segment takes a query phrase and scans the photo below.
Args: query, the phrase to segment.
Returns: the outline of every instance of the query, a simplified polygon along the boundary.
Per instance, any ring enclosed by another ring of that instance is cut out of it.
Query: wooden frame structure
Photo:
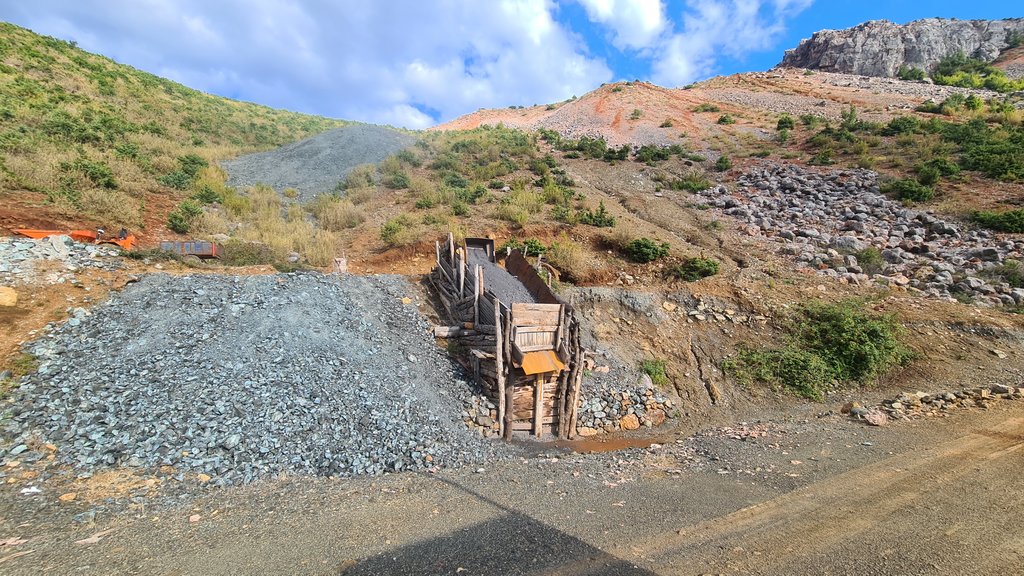
[[[514,432],[526,432],[538,437],[548,434],[561,438],[575,437],[577,409],[584,366],[584,352],[580,344],[579,325],[571,306],[557,297],[523,255],[514,250],[506,257],[504,270],[497,266],[492,239],[467,238],[464,247],[457,247],[450,233],[445,244],[436,243],[436,266],[430,278],[453,325],[435,329],[435,336],[452,339],[468,350],[471,370],[489,398],[497,405],[500,435],[510,440]],[[515,293],[530,295],[529,302],[503,301],[488,283],[488,276],[506,275],[502,282],[518,282]]]

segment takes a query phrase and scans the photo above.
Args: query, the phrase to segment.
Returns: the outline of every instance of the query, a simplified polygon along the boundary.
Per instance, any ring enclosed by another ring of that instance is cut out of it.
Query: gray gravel
[[[85,268],[91,268],[103,270],[115,270],[121,268],[120,248],[110,245],[94,245],[75,242],[68,236],[60,235],[41,239],[34,239],[18,237],[0,239],[0,285],[12,286],[28,283],[75,283],[75,273]],[[43,261],[59,261],[63,263],[63,270],[52,271],[44,277],[36,273],[37,264]]]
[[[496,295],[501,302],[506,305],[513,303],[536,303],[536,299],[523,284],[502,267],[490,261],[482,251],[476,250],[469,250],[467,256],[467,264],[471,267],[478,265],[482,266],[484,280],[486,288]]]
[[[104,466],[123,465],[146,468],[168,465],[178,470],[209,474],[217,484],[232,484],[287,472],[342,476],[485,462],[505,448],[477,437],[461,422],[462,398],[471,392],[460,371],[430,337],[428,323],[414,306],[400,303],[412,288],[398,276],[361,277],[291,274],[253,277],[153,275],[130,286],[73,324],[62,324],[26,348],[40,359],[39,372],[24,378],[0,431],[2,461],[40,459],[31,449],[47,441],[58,446],[58,458],[85,473]]]
[[[354,124],[328,131],[270,151],[252,154],[225,161],[220,164],[228,172],[228,185],[238,187],[266,184],[279,191],[289,188],[296,188],[300,193],[300,198],[304,201],[310,200],[318,194],[332,191],[351,169],[361,164],[378,163],[416,142],[414,136],[381,126],[361,124]]]

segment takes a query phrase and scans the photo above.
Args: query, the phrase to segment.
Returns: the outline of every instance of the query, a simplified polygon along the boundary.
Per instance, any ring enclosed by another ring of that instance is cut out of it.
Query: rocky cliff
[[[929,70],[944,57],[962,51],[967,55],[989,61],[996,59],[1007,46],[1007,33],[1016,31],[1024,34],[1024,18],[996,20],[963,20],[931,18],[900,25],[884,20],[870,21],[845,30],[822,30],[785,53],[781,66],[874,76],[894,77],[902,66]]]

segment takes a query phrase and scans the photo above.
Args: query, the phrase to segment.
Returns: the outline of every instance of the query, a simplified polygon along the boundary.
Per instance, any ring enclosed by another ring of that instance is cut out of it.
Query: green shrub
[[[666,119],[661,123],[659,127],[662,128],[670,128],[674,126],[674,122],[670,119]]]
[[[192,153],[177,158],[181,171],[186,174],[191,178],[195,177],[201,169],[208,167],[209,164],[207,160],[195,154],[190,154]]]
[[[1024,43],[1024,32],[1017,30],[1011,30],[1006,33],[1005,37],[1005,41],[1008,48],[1016,48],[1020,46]]]
[[[633,240],[627,243],[624,248],[625,254],[632,260],[639,263],[648,263],[665,257],[668,255],[670,247],[668,243],[658,243],[645,237],[641,237]]]
[[[410,187],[411,183],[410,178],[406,172],[400,170],[387,174],[382,180],[382,184],[386,187],[392,189],[405,189]]]
[[[192,200],[183,200],[168,216],[168,227],[173,231],[180,234],[188,233],[194,220],[202,213],[202,208],[199,204]]]
[[[1019,261],[1008,259],[1002,264],[987,272],[987,275],[1001,282],[1005,282],[1013,288],[1024,288],[1024,268]]]
[[[158,178],[158,182],[163,185],[173,188],[181,190],[187,189],[192,184],[192,177],[180,170],[176,170]]]
[[[911,116],[900,116],[890,120],[890,121],[882,131],[882,135],[891,136],[906,134],[910,134],[916,132],[920,126],[920,122],[918,118]]]
[[[639,109],[634,109],[631,114],[629,118],[631,120],[636,120],[640,119],[643,115],[643,111]]]
[[[505,254],[510,249],[513,251],[523,252],[525,248],[525,256],[538,256],[545,253],[548,249],[537,239],[529,238],[524,241],[515,238],[511,238],[498,250],[499,254]]]
[[[732,116],[728,114],[723,114],[717,119],[717,124],[724,125],[728,125],[735,124],[736,120]]]
[[[904,65],[899,68],[898,76],[901,80],[910,81],[921,81],[925,79],[926,75],[923,69],[908,67]]]
[[[904,364],[912,358],[912,352],[900,342],[901,329],[892,316],[872,314],[864,311],[860,301],[846,301],[837,304],[811,303],[800,306],[786,325],[791,339],[783,348],[757,350],[742,348],[736,358],[723,363],[723,369],[742,383],[763,382],[780,389],[787,387],[803,397],[820,400],[830,383],[863,384],[878,378],[893,368]]]
[[[824,392],[833,380],[833,373],[823,359],[813,352],[803,350],[796,346],[789,345],[779,349],[766,349],[758,350],[741,348],[736,357],[723,362],[722,370],[746,386],[758,381],[778,390],[788,389],[802,397],[818,401],[822,400]]]
[[[209,204],[220,203],[224,200],[222,194],[220,193],[211,186],[207,184],[203,184],[192,194],[191,198],[202,204]]]
[[[655,145],[643,145],[635,152],[635,159],[640,162],[651,164],[657,161],[668,160],[675,149],[668,147],[663,147]]]
[[[80,157],[71,163],[61,163],[60,168],[62,172],[70,172],[74,171],[81,174],[91,181],[94,185],[109,189],[113,189],[117,187],[112,170],[107,164],[101,161],[96,161],[90,160],[84,157]]]
[[[850,382],[867,382],[880,376],[890,369],[906,362],[911,356],[910,351],[901,344],[899,338],[901,330],[894,317],[887,315],[876,315],[865,312],[861,303],[857,301],[846,301],[838,304],[810,303],[802,306],[799,312],[800,317],[795,327],[795,340],[803,349],[815,352],[827,363],[838,380]]]
[[[931,187],[938,183],[942,175],[936,167],[932,166],[921,165],[916,168],[917,180],[921,185]]]
[[[853,254],[856,259],[858,264],[865,274],[871,275],[879,273],[884,269],[884,262],[879,249],[873,246],[869,246]]]
[[[405,149],[400,151],[395,155],[398,160],[413,167],[419,167],[422,165],[422,161],[411,149]]]
[[[791,130],[795,129],[795,122],[792,116],[788,114],[784,113],[780,117],[777,122],[776,128],[778,131],[787,130]]]
[[[704,278],[712,276],[718,273],[720,268],[719,262],[712,259],[701,257],[687,259],[681,264],[675,267],[672,273],[678,278],[688,282],[694,282]]]
[[[820,149],[809,159],[808,163],[812,165],[831,165],[833,162],[833,150],[829,145]]]
[[[381,226],[379,236],[382,242],[388,247],[392,247],[401,246],[409,244],[413,241],[412,229],[412,223],[405,214],[388,220]]]
[[[728,156],[722,155],[717,160],[714,165],[714,169],[720,172],[728,170],[732,168],[732,162]]]
[[[821,118],[817,116],[810,114],[804,114],[799,117],[802,124],[806,127],[812,129],[816,128],[820,124]]]
[[[641,371],[649,376],[653,384],[657,387],[663,387],[669,384],[669,379],[666,372],[667,364],[665,360],[657,359],[646,359],[641,362],[640,367]]]
[[[580,223],[596,227],[614,227],[616,223],[615,217],[608,213],[602,200],[597,210],[595,211],[588,209],[580,212],[578,219]]]
[[[901,179],[892,181],[882,186],[882,191],[888,194],[894,195],[897,199],[915,202],[925,202],[931,200],[934,196],[934,190],[929,186],[922,184],[915,180],[909,179]]]
[[[712,186],[712,182],[707,179],[702,173],[696,170],[691,170],[681,178],[672,181],[669,186],[674,190],[683,190],[691,192],[697,192],[705,190]]]
[[[720,112],[720,109],[717,105],[709,103],[703,103],[693,108],[693,112],[699,113],[708,112],[714,113],[715,112]]]
[[[1016,233],[1024,233],[1024,209],[1013,210],[1000,212],[988,211],[977,211],[972,214],[971,219],[978,224],[986,228],[1001,232]]]

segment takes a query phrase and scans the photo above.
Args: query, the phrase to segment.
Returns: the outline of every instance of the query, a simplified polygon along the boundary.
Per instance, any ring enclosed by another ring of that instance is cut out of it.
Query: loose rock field
[[[795,258],[799,265],[848,283],[860,284],[869,282],[903,287],[924,295],[949,299],[958,296],[972,300],[975,304],[1017,306],[1024,304],[1024,290],[1001,281],[996,271],[1010,260],[1019,261],[1024,253],[1024,240],[1000,236],[984,230],[970,230],[922,211],[906,207],[880,193],[877,173],[865,170],[847,170],[818,173],[789,164],[753,170],[741,177],[735,194],[722,185],[699,192],[708,203],[741,222],[749,234],[767,236],[782,244],[779,251]],[[881,259],[878,271],[870,273],[856,255],[869,247],[878,248]]]

